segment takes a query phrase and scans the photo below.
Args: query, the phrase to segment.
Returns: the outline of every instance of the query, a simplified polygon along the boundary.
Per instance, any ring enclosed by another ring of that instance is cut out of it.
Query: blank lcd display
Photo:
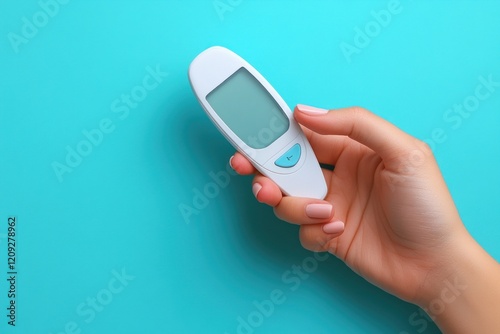
[[[268,146],[287,131],[289,127],[289,121],[286,115],[278,104],[271,95],[252,74],[242,67],[233,74],[206,96],[208,102],[218,115],[235,134],[246,144],[251,147],[257,149],[264,148]]]

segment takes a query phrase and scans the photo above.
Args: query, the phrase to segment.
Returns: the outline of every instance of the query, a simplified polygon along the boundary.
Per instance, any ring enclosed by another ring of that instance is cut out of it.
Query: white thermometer
[[[215,46],[200,53],[191,63],[189,69],[189,79],[193,90],[203,108],[220,131],[237,150],[249,159],[256,169],[276,183],[285,195],[322,199],[326,196],[327,189],[324,177],[313,150],[285,102],[263,76],[245,60],[226,48]]]

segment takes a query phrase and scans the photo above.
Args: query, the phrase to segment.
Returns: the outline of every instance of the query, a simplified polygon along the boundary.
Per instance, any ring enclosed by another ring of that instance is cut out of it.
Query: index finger
[[[389,161],[405,152],[410,148],[415,146],[416,139],[401,130],[394,125],[378,116],[362,108],[356,107],[332,110],[327,110],[301,105],[297,105],[294,115],[296,120],[303,125],[315,132],[324,135],[339,135],[346,136],[358,142],[371,149],[381,156],[384,161]]]

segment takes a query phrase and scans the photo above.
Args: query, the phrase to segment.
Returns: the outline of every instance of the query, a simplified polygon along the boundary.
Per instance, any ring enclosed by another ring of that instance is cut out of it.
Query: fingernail
[[[325,233],[334,234],[339,233],[344,231],[345,225],[342,221],[338,220],[335,220],[323,226],[323,230]]]
[[[328,204],[310,204],[306,206],[306,215],[311,218],[323,218],[325,219],[330,217],[332,210],[332,205]]]
[[[254,183],[252,187],[252,191],[255,197],[257,198],[258,193],[259,193],[262,188],[262,185],[258,183]]]
[[[234,155],[230,157],[229,162],[230,167],[234,170],[234,168],[232,164],[232,161],[234,157]]]
[[[328,110],[300,104],[299,103],[296,107],[297,110],[303,113],[310,115],[322,115],[328,113]]]

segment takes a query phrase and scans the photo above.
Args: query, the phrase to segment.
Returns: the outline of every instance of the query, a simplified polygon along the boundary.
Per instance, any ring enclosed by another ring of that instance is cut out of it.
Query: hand
[[[256,173],[252,189],[258,200],[274,207],[275,214],[283,220],[300,225],[300,239],[303,246],[313,251],[328,251],[340,258],[356,272],[372,283],[401,298],[422,306],[443,331],[454,333],[499,333],[500,329],[497,313],[500,301],[500,266],[474,240],[465,229],[431,151],[427,145],[405,133],[386,121],[361,108],[349,108],[329,111],[312,107],[298,105],[293,116],[301,125],[320,163],[335,165],[333,171],[323,170],[329,193],[323,200],[283,196],[278,186],[269,179],[259,174],[245,157],[237,152],[229,162],[239,174]]]
[[[465,233],[461,220],[439,170],[432,153],[426,144],[403,132],[388,122],[361,108],[352,108],[328,111],[299,105],[295,110],[295,119],[300,123],[320,162],[336,166],[333,171],[323,170],[328,187],[328,193],[324,201],[312,199],[283,196],[277,185],[262,175],[255,175],[253,189],[258,200],[274,207],[275,214],[283,220],[300,225],[300,239],[303,247],[316,251],[328,251],[340,258],[356,272],[378,286],[406,300],[416,302],[432,291],[425,283],[429,274],[446,265],[449,245]],[[230,162],[234,169],[241,174],[256,173],[250,162],[237,152]]]

